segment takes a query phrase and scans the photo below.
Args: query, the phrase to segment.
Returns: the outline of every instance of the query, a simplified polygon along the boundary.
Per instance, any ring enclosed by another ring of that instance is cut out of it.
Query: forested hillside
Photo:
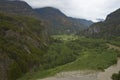
[[[39,67],[42,65],[42,60],[43,55],[45,52],[44,50],[46,45],[46,41],[47,41],[45,37],[44,27],[42,26],[40,21],[33,18],[26,17],[22,16],[13,16],[2,14],[0,14],[0,67],[0,79],[3,80],[15,80],[19,77],[23,75],[23,73],[25,73],[34,68]]]

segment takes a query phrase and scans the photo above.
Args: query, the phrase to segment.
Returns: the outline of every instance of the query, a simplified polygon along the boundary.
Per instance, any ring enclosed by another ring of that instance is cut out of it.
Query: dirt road
[[[37,79],[40,80],[96,80],[97,76],[97,72],[95,71],[75,71],[71,72],[65,72],[59,73],[53,77],[51,77],[43,79]]]

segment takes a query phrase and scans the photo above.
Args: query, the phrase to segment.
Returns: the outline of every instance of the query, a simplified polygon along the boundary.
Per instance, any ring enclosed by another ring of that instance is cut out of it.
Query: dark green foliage
[[[75,53],[75,50],[74,49],[70,49],[67,45],[68,44],[62,43],[55,43],[50,46],[48,52],[47,50],[47,54],[44,55],[45,61],[45,68],[50,68],[65,64],[71,62],[75,60],[77,56]]]
[[[120,47],[120,37],[114,37],[110,39],[109,38],[109,43]]]
[[[64,38],[64,37],[68,37],[66,36],[62,37],[54,37],[55,39],[56,40],[52,39],[52,43],[51,44],[48,48],[48,50],[46,54],[44,56],[45,59],[42,68],[43,66],[43,70],[40,69],[40,70],[34,73],[30,73],[18,80],[30,80],[28,79],[34,80],[51,76],[55,75],[57,73],[64,71],[82,70],[102,70],[102,71],[112,65],[117,63],[117,52],[113,50],[109,49],[108,44],[107,46],[107,41],[102,39],[96,39],[80,37],[73,39],[68,40]]]
[[[9,66],[5,66],[6,71],[8,67],[9,70],[5,72],[8,72],[8,80],[17,80],[15,79],[21,76],[21,73],[25,73],[32,69],[34,67],[40,67],[38,66],[42,65],[43,59],[43,54],[46,52],[44,51],[46,42],[45,35],[43,31],[44,28],[43,27],[41,24],[41,21],[37,20],[36,19],[22,16],[13,16],[4,14],[0,14],[0,49],[1,53],[5,53],[6,57],[7,55],[9,59],[13,61],[13,63],[12,63],[9,61],[7,62],[11,64]],[[4,59],[7,60],[7,58]]]
[[[112,75],[112,80],[120,80],[120,70],[118,74],[116,73]]]
[[[47,54],[44,55],[45,61],[44,65],[45,69],[48,68],[46,69],[51,68],[53,68],[57,66],[72,62],[76,60],[76,59],[80,59],[82,60],[78,60],[69,68],[73,69],[71,68],[75,69],[79,68],[84,69],[88,68],[91,69],[99,69],[103,70],[103,69],[108,67],[108,65],[111,65],[116,63],[116,59],[114,59],[118,56],[117,55],[114,51],[110,50],[108,50],[108,46],[106,44],[106,40],[99,39],[85,38],[80,39],[78,38],[79,39],[69,41],[65,41],[60,39],[58,40],[56,39],[52,41],[56,41],[50,45],[48,50]],[[100,61],[99,61],[102,57],[104,59]],[[89,63],[92,62],[94,62],[90,64],[86,64]],[[80,63],[82,64],[80,67]],[[109,54],[109,55],[107,54],[108,52]],[[95,57],[97,58],[92,58]],[[101,65],[102,64],[104,65]]]
[[[13,61],[10,65],[8,71],[7,75],[8,73],[8,80],[15,80],[21,76],[22,74],[22,72],[19,66],[16,62]]]

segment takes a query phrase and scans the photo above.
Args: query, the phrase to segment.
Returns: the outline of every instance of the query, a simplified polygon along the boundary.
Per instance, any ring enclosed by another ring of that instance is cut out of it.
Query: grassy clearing
[[[113,51],[109,51],[107,50],[100,53],[95,52],[97,51],[91,50],[87,50],[89,51],[84,52],[84,55],[80,57],[75,61],[71,63],[64,66],[63,69],[66,70],[79,70],[80,69],[81,70],[88,69],[92,70],[90,69],[97,70],[103,70],[108,67],[114,63],[116,63],[116,60],[117,56],[115,52]]]
[[[78,36],[74,35],[53,35],[52,38],[62,40],[66,41],[75,40],[79,38]]]

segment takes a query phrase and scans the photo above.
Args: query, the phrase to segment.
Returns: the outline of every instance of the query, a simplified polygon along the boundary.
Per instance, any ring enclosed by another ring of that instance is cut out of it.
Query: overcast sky
[[[77,18],[84,18],[84,19],[96,21],[96,19],[105,19],[108,14],[119,8],[120,8],[120,0],[23,0],[25,1],[29,4],[34,8],[49,7],[47,6],[52,7],[54,7],[59,9],[68,16],[74,17]]]

